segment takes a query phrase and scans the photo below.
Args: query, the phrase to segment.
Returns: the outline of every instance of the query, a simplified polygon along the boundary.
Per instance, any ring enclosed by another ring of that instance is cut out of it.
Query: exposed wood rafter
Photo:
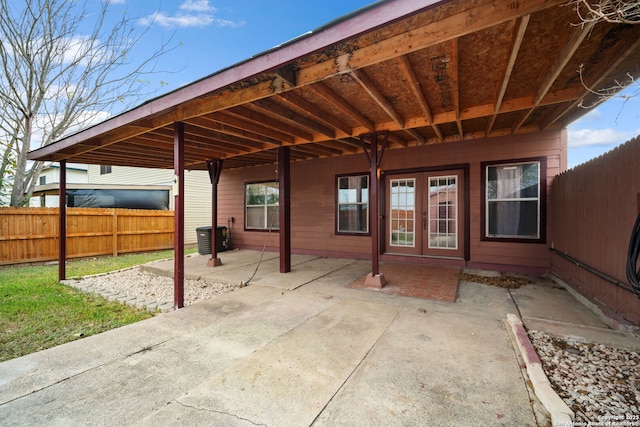
[[[398,63],[409,83],[409,86],[415,97],[415,98],[423,112],[426,120],[440,141],[443,141],[443,136],[438,125],[433,123],[433,117],[427,101],[422,89],[418,78],[407,56],[405,55],[397,58]]]
[[[591,90],[599,89],[604,82],[611,71],[616,69],[634,53],[640,50],[640,26],[635,26],[636,37],[630,37],[622,38],[616,46],[610,52],[607,57],[601,60],[599,64],[590,70],[590,75],[595,76],[584,81],[584,87],[581,88],[583,93],[569,105],[556,112],[552,118],[547,123],[543,124],[542,128],[547,129],[570,112],[575,110],[588,95],[592,94]]]
[[[525,123],[533,111],[547,94],[555,82],[557,78],[570,60],[584,39],[589,33],[593,27],[594,23],[578,27],[575,27],[569,38],[557,56],[555,62],[549,70],[539,87],[534,97],[532,108],[526,111],[522,118],[516,124],[513,128],[513,133],[516,133],[521,126]]]
[[[512,40],[509,57],[502,76],[502,83],[496,99],[494,111],[489,120],[486,132],[488,136],[491,132],[496,118],[502,106],[503,99],[507,89],[516,60],[518,56],[527,27],[530,19],[530,14],[517,19],[512,36]]]
[[[376,128],[373,122],[358,112],[356,108],[351,105],[332,90],[327,85],[321,82],[308,86],[308,88],[317,95],[323,98],[333,107],[338,111],[350,117],[371,132]]]
[[[354,70],[351,74],[354,79],[358,82],[379,107],[381,107],[389,117],[393,119],[400,129],[405,127],[405,119],[396,110],[377,86],[363,70]],[[424,144],[425,140],[415,129],[406,129],[406,132],[414,138],[419,143]]]

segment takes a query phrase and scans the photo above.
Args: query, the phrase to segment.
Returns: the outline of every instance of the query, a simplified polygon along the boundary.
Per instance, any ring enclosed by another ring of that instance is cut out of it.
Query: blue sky
[[[158,85],[158,95],[185,85],[262,52],[360,8],[372,4],[373,0],[280,0],[273,2],[261,0],[166,0],[160,3],[135,0],[111,0],[114,13],[126,12],[129,16],[135,17],[140,26],[151,25],[150,29],[140,45],[140,49],[156,49],[158,41],[173,36],[173,42],[180,45],[163,58],[156,69],[177,71],[173,73],[159,73],[153,76],[152,84]],[[569,143],[568,166],[572,167],[602,154],[620,144],[640,134],[640,93],[626,101],[622,98],[612,99],[594,108],[588,109],[583,117],[569,126]],[[160,81],[167,82],[165,86],[160,87]],[[639,89],[636,83],[635,92]]]

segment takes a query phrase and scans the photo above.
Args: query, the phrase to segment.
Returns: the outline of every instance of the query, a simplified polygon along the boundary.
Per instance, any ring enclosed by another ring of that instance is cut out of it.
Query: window
[[[546,173],[544,161],[538,160],[528,162],[493,165],[484,165],[485,183],[485,205],[484,214],[485,218],[483,235],[485,239],[511,239],[535,241],[540,241],[544,239],[543,227],[544,211],[541,203],[545,200],[542,196],[546,183],[542,178]]]
[[[393,179],[390,183],[391,192],[390,211],[390,245],[398,247],[415,247],[415,198],[416,192],[415,179]]]
[[[245,189],[245,228],[248,229],[258,230],[279,229],[279,188],[277,182],[266,182],[264,183],[254,183],[246,184]]]
[[[369,232],[368,219],[369,221],[369,213],[368,204],[369,200],[368,175],[358,175],[356,176],[346,176],[338,177],[337,193],[337,233],[351,234],[349,233],[366,234]]]
[[[112,166],[110,165],[100,165],[100,175],[108,174],[112,173]]]
[[[40,176],[39,179],[39,185],[45,185],[46,183],[46,176]]]

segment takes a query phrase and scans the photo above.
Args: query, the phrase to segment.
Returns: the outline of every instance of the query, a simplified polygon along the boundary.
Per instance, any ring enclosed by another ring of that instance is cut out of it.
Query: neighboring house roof
[[[66,186],[67,190],[142,190],[169,191],[173,188],[168,185],[125,185],[103,184],[81,183],[67,183]],[[38,185],[34,191],[34,195],[55,195],[59,194],[59,183],[49,183],[51,184]]]
[[[88,169],[87,165],[83,164],[80,164],[71,163],[67,164],[67,171],[72,170],[73,170],[87,173]],[[46,171],[48,169],[59,169],[60,165],[59,164],[54,162],[55,163],[50,163],[44,166],[42,172]]]
[[[588,88],[610,87],[615,79],[624,80],[625,74],[639,75],[640,26],[599,23],[595,27],[579,26],[576,11],[563,0],[509,0],[473,1],[393,0],[378,3],[229,68],[223,70],[85,130],[30,153],[30,159],[163,168],[174,168],[174,122],[185,122],[185,168],[206,169],[206,159],[224,159],[224,169],[275,163],[277,146],[291,146],[291,161],[363,152],[358,136],[374,131],[389,131],[389,149],[561,128],[588,111],[579,106],[581,101],[592,102],[596,97]]]

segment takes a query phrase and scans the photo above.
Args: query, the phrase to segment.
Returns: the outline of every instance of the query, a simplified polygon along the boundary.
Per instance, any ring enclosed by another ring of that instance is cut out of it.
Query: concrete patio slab
[[[339,392],[314,424],[320,426],[366,426],[373,425],[396,426],[420,425],[483,426],[501,425],[510,426],[535,426],[536,424],[527,393],[521,393],[523,383],[511,344],[502,324],[491,319],[471,315],[463,316],[454,311],[445,313],[419,309],[404,310],[387,330],[376,347]]]
[[[522,318],[533,318],[550,320],[603,328],[608,328],[595,314],[579,302],[563,287],[556,284],[550,280],[544,280],[540,279],[535,282],[519,288],[511,290],[511,294],[520,311]]]
[[[170,424],[228,426],[281,425],[301,426],[320,425],[378,426],[433,425],[475,426],[480,425],[537,425],[528,388],[504,324],[507,313],[519,312],[529,323],[576,334],[585,329],[605,333],[568,295],[542,279],[516,290],[462,281],[456,303],[420,299],[349,288],[349,284],[370,270],[370,262],[296,256],[291,273],[273,272],[278,258],[268,254],[262,279],[236,291],[137,323],[9,361],[0,364],[0,426],[166,425]],[[189,274],[207,274],[207,280],[251,275],[260,253],[253,251],[230,251],[221,267],[206,267],[206,257],[188,257]]]

